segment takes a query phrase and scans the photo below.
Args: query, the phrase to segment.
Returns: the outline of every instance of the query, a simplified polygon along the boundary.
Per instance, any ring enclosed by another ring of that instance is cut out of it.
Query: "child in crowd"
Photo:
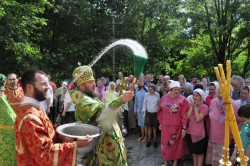
[[[157,147],[156,136],[157,128],[159,125],[159,123],[157,117],[157,112],[160,99],[160,95],[156,92],[156,87],[153,83],[148,86],[148,91],[150,92],[145,95],[143,105],[142,112],[144,112],[143,118],[144,116],[145,118],[145,125],[148,129],[147,142],[146,147],[149,147],[151,144],[151,140],[152,128],[153,128],[154,143],[154,147]]]
[[[244,120],[244,123],[242,128],[240,132],[240,136],[241,138],[244,151],[245,155],[249,158],[250,158],[250,103],[246,103],[248,104],[244,104],[239,108],[238,112],[238,116]],[[234,163],[236,162],[236,158],[237,148],[235,148],[233,154],[230,159],[232,163]],[[247,164],[250,165],[250,163]]]

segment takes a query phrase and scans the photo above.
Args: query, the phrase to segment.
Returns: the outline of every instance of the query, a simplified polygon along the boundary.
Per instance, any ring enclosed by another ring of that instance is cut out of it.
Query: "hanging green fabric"
[[[5,95],[2,97],[0,97],[0,165],[3,166],[16,166],[16,156],[15,141],[14,122],[15,124],[16,115],[12,108],[10,106],[7,101],[7,97]]]
[[[136,78],[140,78],[139,77],[143,72],[145,64],[147,60],[146,57],[141,56],[137,55],[133,55],[133,61],[134,75]]]

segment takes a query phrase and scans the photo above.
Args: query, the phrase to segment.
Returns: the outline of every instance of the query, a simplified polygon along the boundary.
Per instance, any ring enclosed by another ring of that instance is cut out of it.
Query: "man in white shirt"
[[[65,94],[64,105],[64,111],[62,113],[63,120],[63,124],[70,123],[76,122],[75,121],[75,105],[72,100],[68,92]]]
[[[50,108],[53,104],[53,91],[51,86],[49,85],[48,84],[49,88],[48,91],[46,93],[47,99],[41,102],[40,103],[45,113],[48,115],[50,114]]]

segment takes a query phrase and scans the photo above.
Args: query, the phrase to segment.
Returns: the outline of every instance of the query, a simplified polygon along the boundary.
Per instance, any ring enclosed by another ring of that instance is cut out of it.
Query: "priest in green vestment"
[[[5,84],[6,80],[6,76],[2,74],[0,74],[0,165],[3,166],[15,166],[16,164],[16,154],[15,143],[14,126],[16,115],[10,106],[7,99],[6,95],[4,95]]]
[[[129,91],[126,92],[121,96],[115,99],[110,103],[103,103],[99,101],[95,91],[96,84],[93,75],[92,69],[88,66],[80,66],[73,71],[73,76],[77,84],[79,90],[73,90],[69,91],[70,96],[75,104],[75,112],[76,120],[85,123],[94,125],[99,126],[103,129],[103,133],[100,137],[96,146],[95,151],[95,155],[93,151],[85,157],[85,163],[83,163],[87,165],[112,166],[127,166],[126,154],[127,152],[120,129],[116,121],[117,117],[117,111],[120,106],[126,102],[131,101],[134,95],[133,92]]]

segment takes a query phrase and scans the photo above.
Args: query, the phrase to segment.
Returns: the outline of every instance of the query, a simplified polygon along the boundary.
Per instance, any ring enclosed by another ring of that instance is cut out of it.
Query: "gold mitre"
[[[88,81],[90,81],[95,80],[93,76],[93,74],[92,69],[88,66],[80,66],[76,68],[73,73],[73,77],[75,80],[78,86]]]

